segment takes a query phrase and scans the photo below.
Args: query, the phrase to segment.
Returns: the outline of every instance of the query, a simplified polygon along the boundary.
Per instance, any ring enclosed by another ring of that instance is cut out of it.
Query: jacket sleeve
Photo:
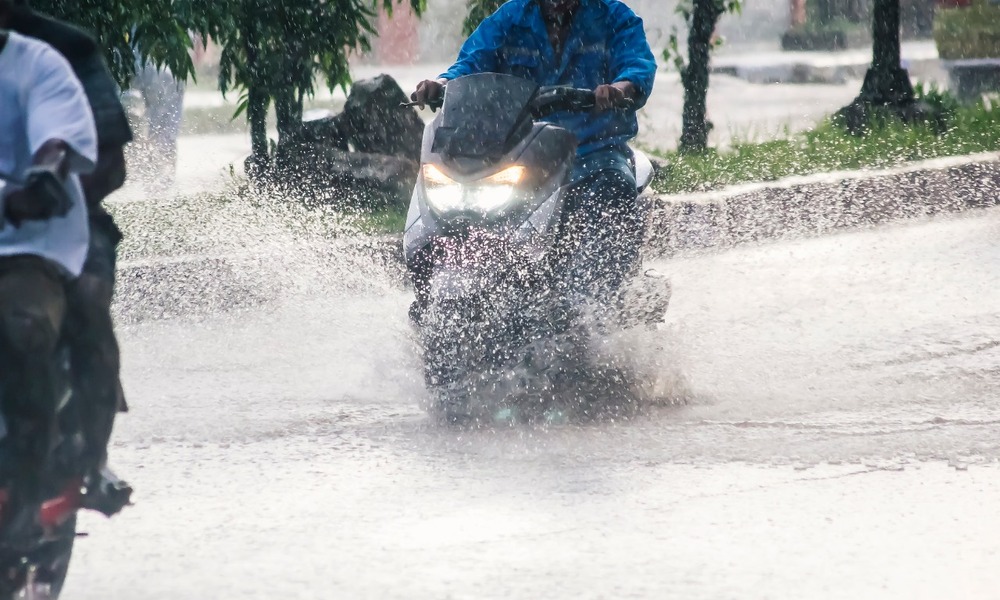
[[[502,6],[499,10],[484,20],[464,43],[460,51],[457,61],[444,73],[439,77],[449,80],[471,74],[489,72],[495,72],[499,66],[501,50],[507,30],[510,25],[506,15],[508,11],[506,6]]]
[[[657,65],[647,40],[642,19],[620,1],[612,6],[613,32],[610,47],[610,63],[613,82],[628,81],[638,87],[639,95],[636,99],[637,108],[643,106],[652,91]]]

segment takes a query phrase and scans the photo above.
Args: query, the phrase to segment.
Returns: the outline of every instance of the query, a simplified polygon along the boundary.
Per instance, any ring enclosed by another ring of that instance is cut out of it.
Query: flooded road
[[[112,522],[87,515],[65,593],[66,599],[287,598],[1000,598],[1000,403],[1000,211],[656,262],[673,281],[674,297],[667,324],[620,346],[640,358],[664,395],[685,400],[679,405],[654,404],[635,420],[547,428],[525,427],[474,430],[441,426],[427,417],[419,367],[405,316],[409,295],[388,277],[352,271],[356,285],[293,297],[243,312],[136,324],[122,328],[126,388],[134,411],[118,421],[112,462],[137,488],[136,505]]]

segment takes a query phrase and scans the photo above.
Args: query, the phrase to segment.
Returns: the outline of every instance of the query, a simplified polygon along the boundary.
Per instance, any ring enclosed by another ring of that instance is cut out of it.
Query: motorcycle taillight
[[[47,529],[55,528],[65,522],[74,512],[80,508],[82,493],[82,480],[71,481],[60,495],[42,503],[39,512],[39,520],[41,525]]]

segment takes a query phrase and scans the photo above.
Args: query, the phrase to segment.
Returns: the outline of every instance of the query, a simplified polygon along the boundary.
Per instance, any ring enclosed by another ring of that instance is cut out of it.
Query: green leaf
[[[245,93],[241,95],[241,96],[238,102],[234,113],[231,118],[232,120],[236,119],[247,110],[249,103],[249,95]]]

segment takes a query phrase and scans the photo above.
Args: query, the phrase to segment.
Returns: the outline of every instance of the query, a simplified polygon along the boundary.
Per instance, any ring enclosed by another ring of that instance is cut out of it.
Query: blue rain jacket
[[[510,74],[533,81],[540,85],[566,85],[593,90],[600,85],[624,81],[631,81],[638,90],[635,109],[641,108],[652,90],[656,63],[647,41],[641,18],[620,0],[581,0],[560,57],[554,54],[537,0],[510,0],[482,23],[463,45],[456,63],[440,77],[448,80],[470,74],[488,72]],[[603,149],[622,148],[639,131],[634,110],[596,113],[556,113],[546,120],[575,133],[579,144],[577,154],[579,158]]]

